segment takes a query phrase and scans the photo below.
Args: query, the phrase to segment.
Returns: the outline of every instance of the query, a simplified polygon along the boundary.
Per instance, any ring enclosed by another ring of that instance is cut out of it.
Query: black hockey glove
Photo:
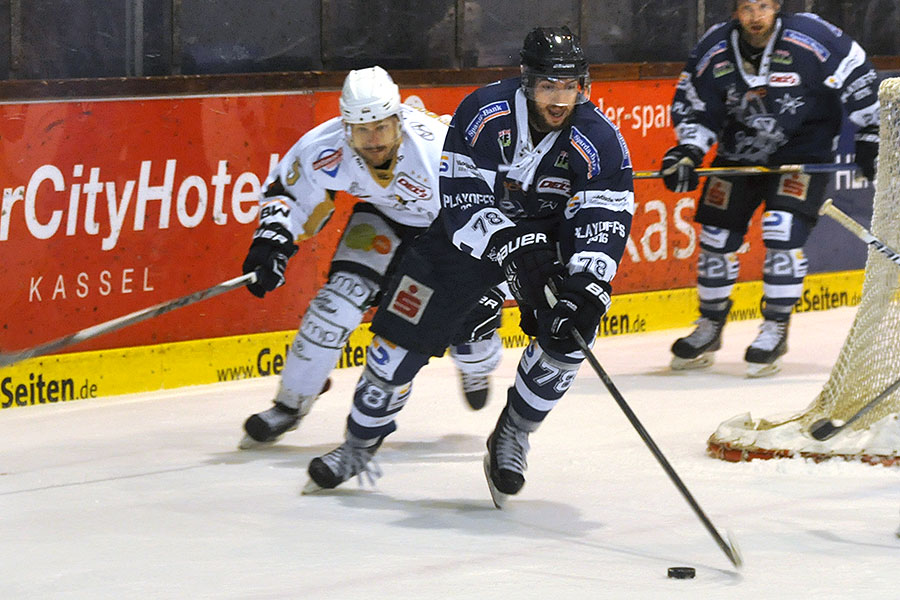
[[[243,264],[243,273],[248,273],[253,271],[257,272],[257,282],[247,285],[248,290],[254,295],[262,299],[266,293],[284,284],[285,280],[284,275],[288,260],[297,252],[298,248],[293,242],[293,237],[282,224],[273,223],[259,226],[254,234],[253,240]]]
[[[555,244],[551,243],[547,234],[541,231],[529,231],[517,228],[497,232],[500,237],[491,254],[502,269],[511,293],[518,303],[533,308],[548,308],[547,302],[543,289],[551,278],[559,280],[567,273],[558,258]]]
[[[540,326],[547,344],[547,350],[564,354],[571,353],[581,349],[572,335],[573,327],[588,344],[592,339],[604,314],[608,311],[611,303],[610,294],[611,288],[608,283],[585,274],[579,273],[568,277],[558,284],[554,294],[552,286],[548,286],[548,293],[556,298],[556,304],[543,314],[539,314]]]
[[[674,192],[687,192],[696,189],[699,184],[699,178],[695,170],[702,162],[705,153],[698,147],[690,144],[682,144],[670,148],[663,157],[660,171],[666,188]]]
[[[879,128],[876,124],[859,129],[855,136],[855,151],[856,155],[855,162],[863,176],[870,181],[874,181],[876,174],[876,166],[878,154]]]

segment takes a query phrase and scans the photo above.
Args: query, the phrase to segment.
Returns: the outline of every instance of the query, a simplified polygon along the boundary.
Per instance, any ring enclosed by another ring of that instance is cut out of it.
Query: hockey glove
[[[243,264],[243,273],[248,273],[253,271],[257,272],[257,281],[247,285],[249,292],[262,299],[266,293],[274,290],[285,283],[284,273],[289,258],[297,252],[298,246],[292,243],[293,237],[282,224],[273,223],[259,226],[256,231],[246,258]]]
[[[552,290],[552,286],[548,286],[548,292],[556,297],[556,304],[544,314],[539,314],[540,328],[544,333],[543,337],[547,344],[547,350],[563,354],[568,354],[581,349],[572,334],[573,327],[588,344],[595,334],[601,319],[608,310],[611,303],[610,294],[611,288],[608,283],[585,274],[579,273],[566,278],[556,286],[555,295]]]
[[[860,171],[867,180],[874,181],[876,174],[876,166],[879,149],[879,128],[876,124],[859,129],[855,136],[855,150],[856,156],[855,161]]]
[[[541,231],[526,231],[516,228],[501,231],[496,235],[501,235],[492,254],[502,269],[511,293],[518,303],[533,308],[548,308],[547,302],[543,289],[550,279],[561,279],[566,272],[557,255],[555,244],[551,243],[547,234]]]
[[[695,170],[703,160],[704,153],[699,147],[689,144],[682,144],[670,148],[663,157],[660,171],[666,188],[674,192],[687,192],[696,189],[699,184],[699,178]]]

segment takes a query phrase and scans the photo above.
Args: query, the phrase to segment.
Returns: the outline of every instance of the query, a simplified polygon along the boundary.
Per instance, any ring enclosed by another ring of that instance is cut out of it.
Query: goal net
[[[750,460],[756,458],[801,457],[819,460],[836,457],[886,465],[900,464],[900,389],[890,393],[829,440],[818,441],[809,434],[810,426],[822,419],[830,419],[837,425],[844,424],[900,378],[900,267],[870,247],[868,252],[861,300],[855,319],[828,380],[814,401],[802,412],[791,417],[753,420],[749,413],[737,416],[722,423],[708,441],[708,452],[715,457],[731,461]],[[871,232],[891,248],[900,249],[900,78],[885,79],[880,85],[881,119],[879,158]]]

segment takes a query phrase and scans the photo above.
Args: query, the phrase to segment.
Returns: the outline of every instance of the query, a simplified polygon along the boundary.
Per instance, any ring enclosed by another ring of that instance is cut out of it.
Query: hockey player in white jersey
[[[341,115],[319,125],[301,137],[268,176],[261,200],[259,223],[243,266],[244,273],[256,271],[259,278],[247,288],[258,298],[284,284],[285,266],[298,249],[295,242],[314,236],[333,213],[335,192],[342,190],[362,200],[356,204],[332,260],[328,281],[310,302],[286,359],[273,407],[247,418],[241,448],[271,443],[297,427],[319,394],[327,388],[329,377],[351,332],[359,325],[366,310],[375,304],[393,263],[408,242],[433,222],[440,208],[437,173],[447,127],[437,116],[401,103],[399,89],[386,71],[377,66],[350,72],[345,79],[339,104]],[[464,393],[470,407],[479,410],[487,401],[490,374],[499,363],[502,345],[496,330],[504,295],[494,289],[480,300],[451,346],[451,354],[460,371]]]

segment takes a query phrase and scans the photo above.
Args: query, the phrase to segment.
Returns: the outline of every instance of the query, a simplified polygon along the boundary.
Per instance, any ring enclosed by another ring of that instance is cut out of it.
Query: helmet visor
[[[586,74],[571,77],[542,75],[523,67],[522,88],[527,98],[539,104],[546,105],[571,106],[590,101],[590,76]]]

